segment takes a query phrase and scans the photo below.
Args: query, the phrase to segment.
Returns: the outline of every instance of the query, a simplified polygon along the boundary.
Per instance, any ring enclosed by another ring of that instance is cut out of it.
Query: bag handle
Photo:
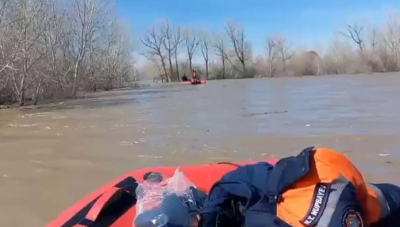
[[[130,194],[126,189],[117,187],[114,186],[101,195],[96,201],[90,209],[89,211],[86,215],[83,220],[82,220],[77,224],[73,226],[75,227],[87,227],[96,222],[100,214],[115,195],[119,193],[126,193]]]

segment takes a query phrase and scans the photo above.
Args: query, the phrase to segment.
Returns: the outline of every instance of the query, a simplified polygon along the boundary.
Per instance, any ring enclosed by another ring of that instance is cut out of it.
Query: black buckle
[[[281,200],[281,196],[279,193],[278,195],[274,193],[268,192],[266,195],[268,203],[277,203]]]

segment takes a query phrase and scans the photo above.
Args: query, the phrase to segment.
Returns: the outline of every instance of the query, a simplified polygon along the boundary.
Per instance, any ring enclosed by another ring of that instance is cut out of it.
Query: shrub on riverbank
[[[18,103],[22,106],[27,102],[36,104],[40,99],[51,99],[63,97],[76,97],[78,93],[124,87],[136,83],[136,78],[130,33],[117,17],[109,0],[70,0],[66,1],[52,0],[2,0],[0,4],[0,103]]]

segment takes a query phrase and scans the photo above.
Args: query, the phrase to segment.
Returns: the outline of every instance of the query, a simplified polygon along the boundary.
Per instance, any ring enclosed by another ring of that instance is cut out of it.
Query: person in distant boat
[[[199,80],[198,74],[196,70],[192,70],[192,78],[195,84],[196,83],[200,83],[200,78]]]
[[[185,73],[182,77],[182,81],[188,81],[188,78]]]

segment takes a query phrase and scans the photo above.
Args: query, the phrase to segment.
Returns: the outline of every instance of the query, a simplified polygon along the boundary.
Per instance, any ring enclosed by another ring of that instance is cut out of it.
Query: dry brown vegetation
[[[136,85],[138,78],[133,55],[132,38],[127,28],[122,24],[109,0],[0,0],[0,105],[6,103],[17,103],[22,106],[28,103],[36,104],[39,100],[81,96],[85,92],[111,89]],[[251,42],[246,35],[245,27],[233,21],[227,21],[221,33],[180,26],[167,20],[153,25],[140,39],[140,54],[148,59],[149,65],[142,68],[142,73],[162,82],[180,81],[183,75],[190,77],[192,69],[199,70],[200,76],[211,79],[293,76],[331,74],[346,74],[399,71],[400,33],[400,16],[392,13],[388,18],[387,23],[379,27],[371,27],[365,24],[355,24],[344,25],[342,30],[323,51],[295,49],[291,44],[296,40],[277,34],[272,34],[266,38],[263,56],[254,56]]]
[[[109,0],[70,0],[66,1],[54,0],[0,0],[0,103],[17,103],[24,106],[27,102],[36,104],[40,99],[48,99],[66,97],[76,97],[84,92],[100,89],[108,90],[117,87],[128,86],[135,82],[132,53],[131,39],[126,29],[116,16]]]
[[[199,32],[192,28],[182,28],[178,25],[172,24],[168,21],[154,25],[144,37],[151,36],[155,30],[159,32],[153,38],[155,43],[163,43],[168,36],[162,32],[164,27],[175,27],[175,36],[183,37],[183,42],[174,42],[174,56],[187,56],[187,60],[174,58],[175,64],[163,64],[164,59],[170,59],[168,49],[162,46],[154,52],[152,48],[144,48],[142,53],[150,59],[153,65],[157,65],[159,70],[157,77],[161,77],[163,81],[180,81],[179,72],[183,72],[187,75],[193,67],[201,72],[202,76],[211,79],[258,77],[298,76],[307,75],[338,74],[348,74],[398,71],[400,67],[399,59],[400,45],[400,16],[392,13],[384,25],[372,28],[368,25],[355,23],[343,26],[342,30],[323,51],[311,50],[302,50],[293,48],[291,44],[294,40],[290,40],[285,36],[278,34],[269,35],[266,39],[264,49],[264,56],[253,56],[251,42],[246,36],[245,28],[232,21],[227,22],[222,33],[208,32]],[[193,59],[197,54],[204,59],[204,64],[193,64]],[[148,70],[152,67],[147,65],[146,69],[154,76],[154,70]],[[181,44],[186,48],[180,48]]]

